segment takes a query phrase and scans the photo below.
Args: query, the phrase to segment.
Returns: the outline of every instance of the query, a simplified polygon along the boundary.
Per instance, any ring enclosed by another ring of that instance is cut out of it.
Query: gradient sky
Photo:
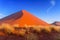
[[[55,21],[60,21],[60,0],[0,0],[0,18],[2,18],[11,14],[15,12],[17,12],[21,10],[26,10],[32,14],[45,21],[48,23],[51,23]]]

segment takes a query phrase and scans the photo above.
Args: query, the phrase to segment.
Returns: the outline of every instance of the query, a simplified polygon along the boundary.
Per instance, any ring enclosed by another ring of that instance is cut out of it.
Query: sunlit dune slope
[[[25,24],[28,25],[40,25],[45,26],[49,26],[49,24],[40,19],[26,11],[27,10],[22,10],[22,11],[15,13],[6,17],[1,19],[0,21],[11,24],[19,24],[19,26],[24,26]]]

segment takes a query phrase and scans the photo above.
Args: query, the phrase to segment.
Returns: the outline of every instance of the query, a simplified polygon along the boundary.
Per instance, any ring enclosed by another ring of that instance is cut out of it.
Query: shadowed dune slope
[[[12,14],[8,16],[1,19],[0,21],[3,22],[11,24],[19,24],[19,26],[24,26],[25,24],[30,25],[40,25],[45,26],[49,26],[49,24],[40,19],[26,11],[27,10],[22,10],[22,11]]]

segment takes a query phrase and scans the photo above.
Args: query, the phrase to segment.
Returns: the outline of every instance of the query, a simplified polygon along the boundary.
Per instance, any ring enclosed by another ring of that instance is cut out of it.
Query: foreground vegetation
[[[29,26],[25,25],[24,27],[19,27],[19,25],[17,24],[13,25],[7,24],[2,24],[0,27],[0,40],[60,40],[60,27],[58,26],[35,26],[33,25],[34,26]]]

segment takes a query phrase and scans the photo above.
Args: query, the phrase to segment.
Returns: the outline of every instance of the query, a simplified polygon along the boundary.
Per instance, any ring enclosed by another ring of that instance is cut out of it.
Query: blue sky
[[[2,18],[11,14],[17,12],[21,10],[26,10],[32,14],[45,21],[48,23],[51,23],[55,21],[60,21],[60,0],[0,0],[0,18]]]

